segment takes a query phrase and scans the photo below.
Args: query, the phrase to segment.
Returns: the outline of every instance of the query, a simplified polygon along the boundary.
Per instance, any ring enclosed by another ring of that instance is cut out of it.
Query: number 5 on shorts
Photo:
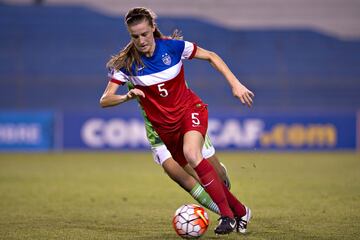
[[[199,125],[200,124],[200,120],[196,117],[200,114],[198,113],[193,113],[191,114],[192,118],[192,121],[193,125],[191,126],[195,127]]]

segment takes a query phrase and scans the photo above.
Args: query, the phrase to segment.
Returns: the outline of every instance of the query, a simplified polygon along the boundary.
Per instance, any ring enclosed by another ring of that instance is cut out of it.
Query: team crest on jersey
[[[164,64],[169,65],[171,64],[171,58],[166,52],[163,56],[162,54],[162,60]]]

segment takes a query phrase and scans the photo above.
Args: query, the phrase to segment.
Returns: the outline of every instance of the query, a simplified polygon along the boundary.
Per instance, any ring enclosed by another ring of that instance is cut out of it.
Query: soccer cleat
[[[235,216],[236,223],[236,232],[241,232],[239,233],[245,234],[247,230],[247,225],[250,221],[252,215],[251,214],[251,209],[245,206],[246,212],[246,214],[244,216],[240,217]]]
[[[221,162],[220,163],[221,167],[223,168],[225,173],[225,178],[227,178],[223,181],[226,187],[230,190],[231,186],[230,180],[228,174],[226,166]]]
[[[236,220],[226,216],[218,218],[219,222],[218,226],[214,229],[215,234],[228,234],[232,232],[236,229]]]

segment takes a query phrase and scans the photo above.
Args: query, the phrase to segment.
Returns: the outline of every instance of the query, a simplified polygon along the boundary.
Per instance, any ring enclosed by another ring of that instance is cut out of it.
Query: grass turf
[[[171,224],[172,216],[177,207],[185,203],[195,203],[192,198],[165,175],[160,167],[154,164],[150,153],[54,153],[44,154],[33,153],[29,154],[0,154],[0,239],[167,239],[179,239],[173,230]],[[252,208],[254,215],[247,235],[239,236],[234,233],[228,236],[218,237],[214,235],[213,230],[217,223],[215,214],[210,213],[211,224],[203,239],[210,239],[358,239],[360,232],[360,155],[353,153],[218,153],[219,158],[227,165],[232,182],[232,191],[246,204]]]

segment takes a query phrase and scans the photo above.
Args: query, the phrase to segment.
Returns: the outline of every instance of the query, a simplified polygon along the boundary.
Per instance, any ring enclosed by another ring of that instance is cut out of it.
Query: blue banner
[[[0,151],[18,151],[34,150],[38,151],[49,150],[53,148],[54,130],[54,114],[50,112],[0,112]]]
[[[142,118],[138,115],[132,115],[128,113],[119,118],[119,114],[110,113],[105,111],[100,114],[98,113],[65,113],[63,123],[64,133],[63,135],[64,139],[63,149],[111,149],[115,150],[128,149],[132,149],[136,150],[141,149],[148,149],[149,145],[146,137],[144,125]]]
[[[237,116],[233,115],[221,116],[209,120],[209,124],[208,133],[217,149],[257,149],[264,150],[268,149],[273,150],[324,150],[355,149],[356,143],[356,121],[355,114],[347,114],[343,115],[335,114],[296,114],[283,113],[279,114],[273,114]]]
[[[307,114],[301,113],[291,114],[287,113],[250,115],[226,113],[226,114],[213,115],[209,120],[208,134],[213,144],[217,150],[310,150],[354,150],[356,147],[356,114]],[[135,150],[150,149],[146,137],[143,121],[140,115],[116,114],[110,112],[96,113],[68,113],[64,115],[64,149],[91,149],[104,150],[108,149],[117,150]]]

